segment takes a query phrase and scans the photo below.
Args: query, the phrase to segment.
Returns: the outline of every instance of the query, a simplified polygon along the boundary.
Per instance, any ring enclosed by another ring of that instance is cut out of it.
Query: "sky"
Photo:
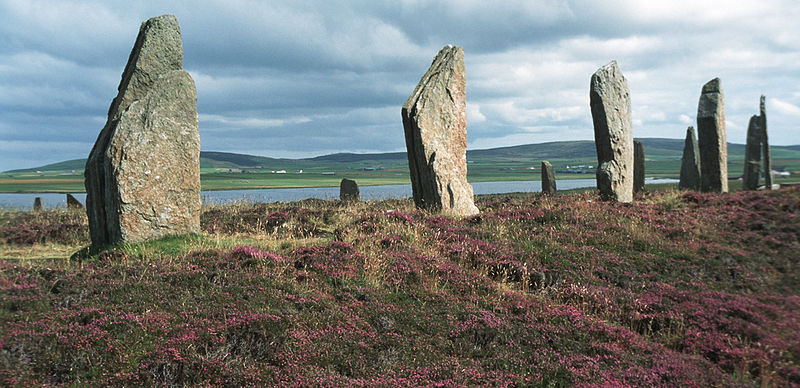
[[[300,158],[339,152],[384,152],[405,150],[400,109],[442,46],[452,44],[464,47],[467,82],[468,149],[476,149],[564,140],[593,140],[589,95],[590,76],[600,67],[615,59],[628,81],[631,94],[634,137],[684,138],[686,127],[694,124],[702,84],[718,76],[723,82],[728,142],[745,143],[748,118],[758,112],[760,94],[766,95],[770,143],[774,145],[800,144],[800,4],[797,0],[674,0],[668,1],[600,0],[410,0],[132,1],[0,0],[0,171],[87,157],[102,127],[142,21],[168,12],[177,16],[182,30],[185,68],[196,82],[201,149],[277,157]]]

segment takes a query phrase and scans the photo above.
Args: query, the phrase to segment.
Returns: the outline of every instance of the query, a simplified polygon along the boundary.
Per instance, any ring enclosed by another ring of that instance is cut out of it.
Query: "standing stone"
[[[546,194],[551,195],[555,194],[557,190],[556,185],[556,181],[554,171],[552,164],[548,161],[542,161],[541,166],[541,178],[542,192]]]
[[[765,102],[765,95],[760,95],[760,121],[759,126],[761,130],[761,143],[763,148],[764,164],[765,186],[767,190],[771,190],[773,184],[771,152],[768,140],[767,125]]]
[[[701,192],[728,192],[727,169],[727,151],[724,103],[724,95],[720,79],[716,78],[704,84],[698,106],[697,120],[698,126],[698,141],[701,163]]]
[[[118,94],[111,103],[106,124],[100,133],[87,161],[85,172],[86,205],[92,243],[96,245],[123,242],[136,242],[172,234],[199,232],[200,198],[199,156],[200,148],[195,84],[189,74],[182,70],[183,53],[180,28],[174,15],[164,15],[147,20],[142,24],[118,88]]]
[[[68,193],[66,195],[67,208],[70,209],[83,209],[84,207],[75,197]]]
[[[340,201],[360,201],[360,193],[359,188],[356,181],[345,178],[341,180],[340,187]]]
[[[699,151],[694,127],[689,126],[687,130],[682,159],[680,174],[679,189],[686,190],[700,190],[700,166]]]
[[[750,118],[748,127],[744,163],[743,186],[743,190],[756,190],[758,186],[760,170],[761,147],[762,131],[760,127],[760,117],[755,115]]]
[[[634,140],[634,180],[633,189],[635,193],[643,191],[645,186],[645,164],[644,147],[642,142]]]
[[[621,202],[631,202],[633,198],[633,140],[631,114],[631,104],[627,81],[622,74],[616,62],[613,61],[599,69],[591,76],[590,103],[593,120],[596,146],[598,159],[598,167],[596,172],[597,184],[601,197],[605,200],[615,200]]]
[[[466,143],[466,85],[463,48],[449,45],[442,49],[434,59],[432,64],[401,109],[414,199],[417,208],[439,210],[447,214],[458,216],[467,216],[476,214],[480,211],[474,204],[472,186],[467,182]]]
[[[33,211],[39,211],[43,210],[43,206],[41,197],[35,197],[33,205]]]

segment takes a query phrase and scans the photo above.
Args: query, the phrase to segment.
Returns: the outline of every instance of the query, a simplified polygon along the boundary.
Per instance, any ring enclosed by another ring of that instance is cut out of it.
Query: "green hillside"
[[[388,164],[394,167],[403,167],[407,161],[405,152],[373,153],[360,154],[352,153],[339,153],[301,159],[274,158],[225,152],[202,151],[200,165],[202,169],[228,169],[232,168],[247,169],[261,168],[266,169],[287,169],[319,167],[321,169],[332,168],[355,164],[373,165]],[[467,158],[474,162],[512,163],[516,162],[537,163],[541,160],[583,162],[590,163],[596,160],[595,142],[587,141],[566,141],[532,144],[467,151]],[[680,160],[684,143],[683,139],[641,138],[645,148],[646,157],[652,161],[671,161]],[[5,173],[14,173],[80,171],[84,169],[85,159],[75,159],[32,168],[7,171]],[[800,145],[792,146],[771,146],[773,159],[800,160]],[[729,161],[743,161],[744,145],[740,144],[728,143]]]

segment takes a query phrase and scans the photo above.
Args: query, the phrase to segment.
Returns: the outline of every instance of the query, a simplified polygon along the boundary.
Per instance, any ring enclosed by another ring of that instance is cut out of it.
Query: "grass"
[[[602,203],[591,189],[553,196],[528,193],[478,196],[479,215],[458,220],[416,210],[410,200],[351,203],[317,200],[284,203],[205,206],[201,219],[202,233],[114,247],[88,257],[68,259],[67,251],[87,245],[85,215],[69,210],[0,213],[0,256],[17,259],[0,261],[0,384],[8,386],[55,385],[403,386],[788,386],[800,384],[800,281],[797,277],[800,242],[800,188],[720,195],[679,192],[666,185],[650,187],[631,204]],[[36,254],[61,260],[29,259]]]

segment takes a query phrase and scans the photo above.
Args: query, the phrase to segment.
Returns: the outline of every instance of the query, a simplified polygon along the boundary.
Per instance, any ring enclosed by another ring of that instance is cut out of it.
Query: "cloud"
[[[480,111],[480,105],[472,103],[467,103],[466,109],[468,122],[473,123],[481,123],[487,120],[486,116]]]
[[[281,126],[289,124],[307,123],[311,121],[311,119],[307,117],[298,117],[286,119],[262,119],[250,117],[244,118],[227,117],[219,115],[199,114],[199,121],[201,124],[206,123],[217,123],[232,127],[255,128],[261,128]]]
[[[470,147],[500,146],[552,140],[591,139],[593,135],[588,99],[589,78],[596,69],[615,58],[629,82],[635,136],[684,138],[686,125],[692,125],[702,84],[715,77],[723,79],[730,142],[744,142],[743,130],[750,116],[758,111],[758,95],[767,94],[772,144],[797,143],[796,124],[800,102],[800,39],[800,8],[791,0],[773,0],[737,2],[682,0],[671,2],[556,0],[487,2],[475,0],[400,0],[393,2],[344,1],[335,3],[319,0],[164,2],[7,0],[0,3],[0,141],[55,142],[49,152],[64,159],[85,157],[103,123],[141,22],[152,16],[173,12],[181,22],[185,66],[197,83],[202,149],[277,155],[313,155],[326,152],[393,151],[405,149],[399,109],[442,46],[451,43],[465,47]],[[39,165],[40,154],[32,153],[0,156],[0,167],[11,168]],[[83,147],[63,146],[64,142],[83,143]]]
[[[800,106],[781,100],[781,99],[774,98],[769,101],[772,108],[776,110],[780,114],[792,116],[796,117],[800,117]]]

